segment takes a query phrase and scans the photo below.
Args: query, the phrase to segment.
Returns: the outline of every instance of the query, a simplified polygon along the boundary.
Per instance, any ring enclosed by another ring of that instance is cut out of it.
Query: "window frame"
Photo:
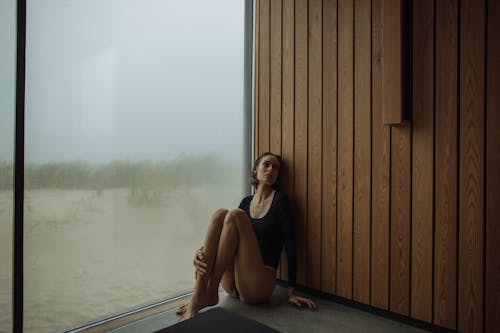
[[[16,93],[14,157],[14,190],[13,239],[13,256],[12,307],[13,333],[23,333],[24,303],[24,180],[25,158],[25,97],[26,75],[26,19],[27,0],[17,0],[16,59]],[[244,0],[244,63],[243,124],[243,156],[245,193],[250,193],[250,186],[247,175],[250,175],[253,146],[253,94],[254,80],[253,73],[254,27],[254,0]],[[186,295],[184,292],[176,295],[170,295],[166,299],[102,319],[68,330],[67,332],[78,332],[114,320],[174,301]]]

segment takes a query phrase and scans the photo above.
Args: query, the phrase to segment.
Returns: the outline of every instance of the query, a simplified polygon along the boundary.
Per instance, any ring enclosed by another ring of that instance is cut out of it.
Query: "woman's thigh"
[[[249,220],[244,211],[240,210],[236,210],[236,214],[238,218],[239,242],[234,264],[235,282],[238,292],[242,301],[249,303],[259,303],[267,301],[271,295],[276,285],[276,269],[264,265],[260,251],[259,245],[256,236]]]
[[[223,275],[221,280],[221,284],[226,293],[232,297],[238,297],[235,282],[234,261],[225,271]]]

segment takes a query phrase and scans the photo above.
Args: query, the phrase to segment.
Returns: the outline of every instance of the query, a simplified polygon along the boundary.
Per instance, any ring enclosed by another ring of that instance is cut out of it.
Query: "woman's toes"
[[[182,315],[186,312],[186,308],[187,304],[182,305],[177,311],[176,314],[180,316],[181,315]]]

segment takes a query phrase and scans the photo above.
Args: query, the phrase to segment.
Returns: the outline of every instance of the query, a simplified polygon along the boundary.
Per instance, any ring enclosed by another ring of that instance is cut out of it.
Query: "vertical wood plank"
[[[422,0],[413,3],[414,42],[413,69],[413,124],[412,203],[412,229],[411,250],[412,254],[411,299],[411,317],[428,322],[432,321],[433,244],[433,214],[434,150],[434,0]]]
[[[403,119],[402,106],[402,74],[403,69],[402,52],[402,0],[382,0],[382,82],[383,118],[384,124],[401,124]]]
[[[338,111],[338,147],[339,151],[338,160],[338,214],[337,225],[338,229],[337,246],[337,295],[352,299],[352,243],[353,221],[353,0],[339,0],[338,5],[338,68],[339,72]]]
[[[460,163],[459,218],[459,268],[458,329],[462,332],[481,332],[483,328],[483,273],[484,183],[484,131],[485,103],[484,99],[485,85],[485,31],[484,24],[485,4],[484,0],[462,0],[460,8],[460,38]]]
[[[389,258],[390,212],[389,208],[390,194],[390,128],[383,125],[382,112],[382,100],[381,49],[382,45],[381,24],[381,0],[372,0],[372,134],[372,227],[371,268],[371,306],[389,310]]]
[[[411,190],[411,124],[406,124],[401,126],[391,128],[392,135],[391,150],[391,251],[390,256],[391,260],[390,273],[390,311],[404,315],[409,315],[410,295],[410,228]]]
[[[294,0],[283,0],[283,78],[282,87],[283,91],[282,129],[282,156],[285,163],[285,168],[281,170],[283,179],[282,185],[284,190],[293,202],[294,197],[294,103],[294,28],[295,24],[294,15]],[[282,279],[288,279],[287,258],[284,252],[281,258],[281,275]]]
[[[281,155],[281,143],[282,135],[281,131],[282,113],[281,107],[282,97],[282,38],[281,34],[282,24],[282,5],[281,0],[273,0],[270,4],[270,122],[269,127],[270,131],[269,135],[270,137],[269,150],[274,153]],[[281,277],[281,265],[279,265],[277,271],[277,277]]]
[[[486,251],[485,320],[485,332],[495,332],[500,326],[500,225],[499,221],[500,213],[499,205],[500,199],[500,140],[497,139],[500,132],[500,97],[499,93],[500,89],[500,43],[498,43],[498,31],[500,31],[500,0],[488,1],[488,23],[487,86],[487,139],[486,158],[487,164],[486,175]]]
[[[371,73],[371,0],[355,0],[354,5],[354,114],[354,224],[353,285],[353,299],[369,305],[370,299],[370,226],[371,218],[370,214],[371,192]]]
[[[295,7],[295,84],[295,174],[295,205],[297,252],[297,283],[303,285],[306,283],[306,270],[307,230],[307,144],[307,130],[308,126],[307,122],[308,92],[308,45],[307,47],[308,21],[307,13],[308,7],[308,0],[296,0]]]
[[[258,141],[259,145],[258,150],[258,155],[270,149],[270,85],[270,5],[270,0],[260,0],[260,5],[259,22],[260,20],[259,35],[260,46],[259,55],[259,106]]]
[[[457,297],[456,293],[457,279],[457,235],[458,219],[457,215],[458,189],[457,179],[458,169],[458,46],[458,0],[438,0],[436,4],[436,83],[435,91],[436,107],[435,174],[435,202],[434,287],[434,323],[438,325],[452,329],[456,329],[456,305]]]
[[[321,283],[321,202],[322,184],[321,163],[322,125],[322,0],[309,0],[308,49],[309,54],[308,61],[309,74],[308,95],[308,185],[308,206],[307,210],[308,214],[307,267],[307,286],[311,288],[319,290]]]
[[[282,36],[281,38],[282,30],[282,5],[281,0],[271,0],[271,20],[270,51],[271,55],[270,62],[270,141],[270,151],[277,154],[281,154],[282,124],[282,112],[281,108],[282,96]]]
[[[259,91],[260,87],[259,80],[259,69],[260,47],[260,0],[256,0],[255,5],[255,39],[256,37],[255,46],[254,73],[254,117],[253,122],[254,132],[253,145],[254,143],[253,150],[254,160],[257,158],[259,145],[259,131],[258,133],[259,125]]]
[[[321,285],[322,291],[334,294],[336,293],[335,287],[336,283],[336,237],[337,177],[337,0],[324,0],[323,3],[323,154],[322,221],[322,278]]]

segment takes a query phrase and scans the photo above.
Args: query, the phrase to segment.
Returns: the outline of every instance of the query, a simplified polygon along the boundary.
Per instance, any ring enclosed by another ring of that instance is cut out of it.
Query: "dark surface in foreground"
[[[209,333],[213,332],[222,333],[236,332],[245,333],[278,333],[280,332],[256,321],[234,313],[219,307],[216,307],[198,315],[195,317],[158,331],[155,333],[182,333],[186,332],[193,333]]]

